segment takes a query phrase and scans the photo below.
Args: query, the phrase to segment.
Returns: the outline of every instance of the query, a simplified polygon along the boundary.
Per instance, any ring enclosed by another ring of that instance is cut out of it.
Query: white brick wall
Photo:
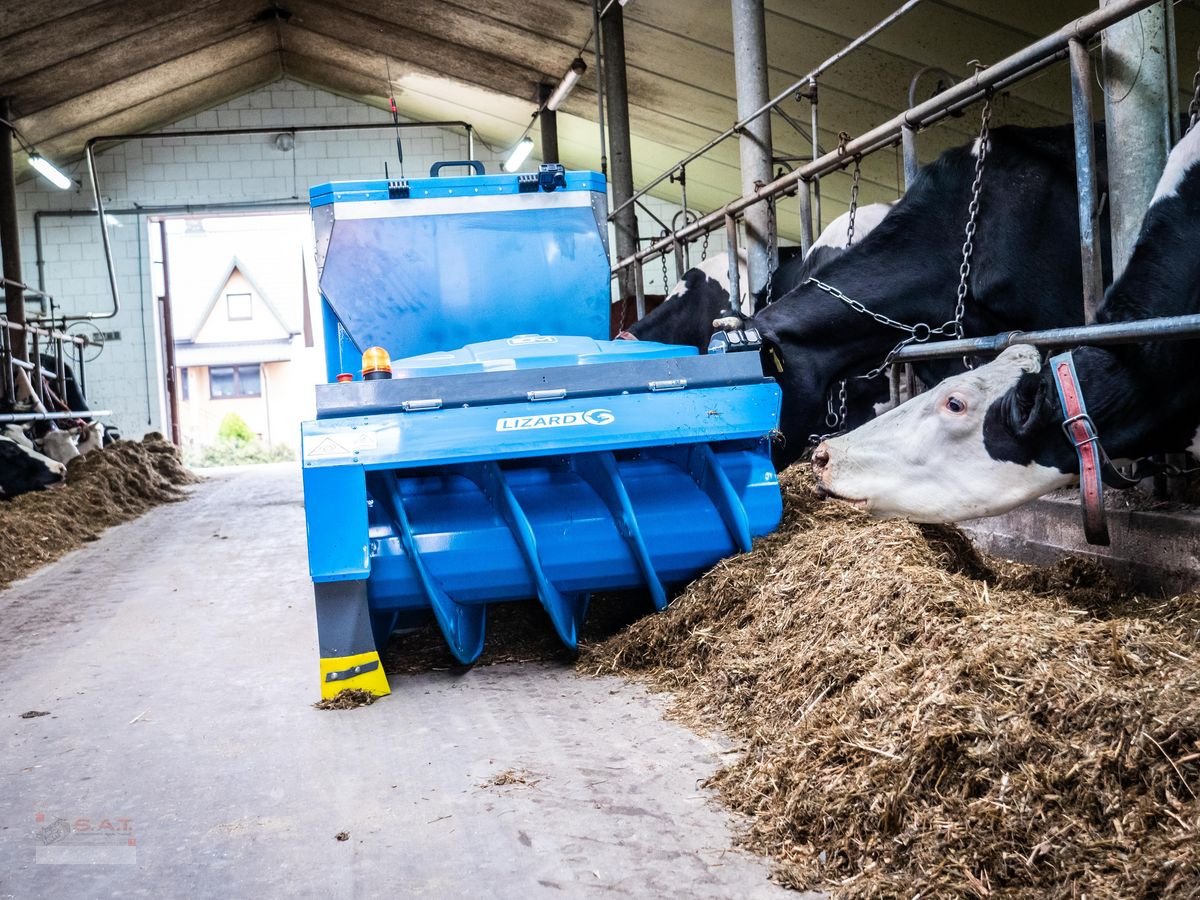
[[[306,210],[308,187],[331,180],[382,178],[385,159],[393,178],[399,174],[392,131],[296,134],[294,151],[282,153],[274,145],[274,135],[153,139],[120,145],[100,153],[96,161],[106,206],[116,211],[203,203],[231,207],[250,204],[289,203]],[[152,248],[144,212],[118,215],[121,227],[110,228],[122,307],[118,317],[98,323],[104,331],[120,331],[122,340],[108,344],[99,358],[87,367],[87,394],[93,407],[113,409],[113,420],[128,437],[160,429],[164,420],[160,330],[157,301],[151,279],[158,254],[157,237]],[[391,121],[387,113],[290,80],[283,80],[172,125],[169,130],[234,127]],[[108,310],[112,304],[95,216],[68,218],[41,216],[45,288],[71,313]],[[24,279],[37,283],[34,212],[87,211],[93,206],[85,166],[80,162],[70,174],[86,183],[80,191],[48,190],[40,178],[29,179],[18,185],[18,209],[21,221]],[[403,130],[406,176],[425,175],[434,161],[467,157],[465,134],[429,127]],[[663,293],[661,266],[655,262],[646,268],[646,291]],[[668,224],[679,206],[649,197],[645,203]],[[492,171],[499,171],[500,160],[477,139],[475,154]],[[641,234],[655,237],[661,227],[639,210]],[[714,234],[710,254],[724,248],[724,234]],[[669,285],[674,283],[674,264],[668,261]]]

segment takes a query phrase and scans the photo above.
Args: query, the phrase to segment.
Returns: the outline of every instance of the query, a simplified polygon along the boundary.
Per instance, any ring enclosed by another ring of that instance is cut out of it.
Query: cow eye
[[[967,409],[967,405],[966,401],[956,395],[952,395],[948,396],[944,404],[946,409],[953,414],[963,414]]]

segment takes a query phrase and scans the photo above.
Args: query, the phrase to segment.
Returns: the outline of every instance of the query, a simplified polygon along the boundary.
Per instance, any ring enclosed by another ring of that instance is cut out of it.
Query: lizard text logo
[[[587,425],[600,426],[611,424],[615,419],[615,415],[608,409],[591,409],[591,410],[540,415],[499,418],[496,422],[496,431],[501,432]]]

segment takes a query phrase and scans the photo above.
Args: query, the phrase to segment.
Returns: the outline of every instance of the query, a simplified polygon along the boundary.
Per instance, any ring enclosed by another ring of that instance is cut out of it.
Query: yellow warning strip
[[[335,697],[344,690],[353,689],[365,690],[378,696],[390,694],[390,688],[377,651],[373,651],[366,653],[342,657],[320,658],[321,695],[324,700]],[[339,673],[339,677],[332,680],[328,678],[329,673]],[[368,669],[356,674],[352,671],[356,668]]]

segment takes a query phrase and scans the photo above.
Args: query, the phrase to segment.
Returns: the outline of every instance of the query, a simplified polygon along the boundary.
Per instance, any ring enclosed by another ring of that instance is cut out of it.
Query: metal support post
[[[25,323],[24,293],[22,287],[19,230],[16,208],[15,170],[13,152],[14,134],[8,125],[0,125],[0,243],[2,251],[3,277],[7,279],[4,288],[6,314],[9,323],[20,326]],[[17,359],[29,361],[24,331],[10,335],[9,347]],[[0,118],[11,123],[12,115],[9,98],[0,98]]]
[[[541,140],[541,159],[543,163],[559,163],[559,153],[556,111],[547,109],[545,105],[554,89],[551,85],[539,84],[538,100],[539,104],[539,120]]]
[[[1070,60],[1070,77],[1072,97],[1083,286],[1084,322],[1094,323],[1096,310],[1103,297],[1102,255],[1100,245],[1100,222],[1094,135],[1091,70],[1089,52],[1085,41],[1072,39],[1069,46]]]
[[[634,204],[628,202],[634,195],[631,151],[623,24],[623,8],[616,3],[601,18],[604,58],[604,87],[606,98],[613,208],[625,207],[614,216],[616,258],[622,259],[638,251],[638,228]],[[644,297],[638,288],[641,278],[639,265],[636,280],[631,272],[623,270],[617,274],[618,292],[621,300],[636,296],[639,302],[639,318],[644,312]]]
[[[182,447],[181,427],[179,416],[177,388],[177,370],[175,356],[169,265],[167,230],[165,220],[158,220],[160,239],[162,268],[163,292],[160,298],[163,329],[165,384],[169,417],[169,429],[172,443],[178,447]]]
[[[731,0],[737,109],[738,119],[744,119],[769,101],[768,90],[764,0]],[[747,208],[744,215],[749,294],[757,295],[765,289],[770,275],[777,265],[777,249],[771,240],[776,231],[771,221],[774,211],[769,203],[760,203]],[[743,195],[751,194],[772,180],[772,140],[770,115],[761,115],[746,124],[739,134],[740,163]],[[737,257],[731,257],[731,265],[735,265]]]
[[[1126,266],[1170,149],[1169,102],[1167,96],[1166,33],[1162,3],[1157,3],[1111,26],[1102,35],[1102,52],[1105,95],[1110,216],[1112,224],[1113,276],[1117,278]],[[1102,9],[1118,5],[1118,0],[1101,0]]]

